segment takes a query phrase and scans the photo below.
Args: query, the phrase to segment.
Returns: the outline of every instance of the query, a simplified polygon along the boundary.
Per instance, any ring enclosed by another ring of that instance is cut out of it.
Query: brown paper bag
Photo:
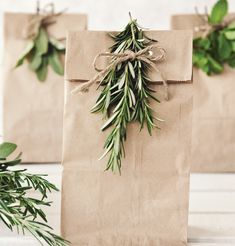
[[[204,72],[194,67],[194,97],[192,143],[192,172],[235,172],[235,111],[235,98],[234,94],[235,86],[235,69],[227,67],[221,75],[207,76]],[[202,24],[202,20],[196,15],[180,15],[172,17],[172,29],[194,29],[194,27]]]
[[[179,31],[154,31],[146,33],[148,37],[159,40],[159,45],[165,48],[167,53],[167,61],[158,64],[158,68],[164,73],[169,82],[175,82],[169,85],[170,100],[158,104],[152,105],[156,111],[165,121],[161,131],[156,129],[151,138],[145,129],[139,132],[139,125],[133,123],[128,129],[128,137],[125,143],[126,157],[122,162],[122,176],[116,175],[110,172],[104,172],[106,160],[97,161],[103,151],[103,145],[108,132],[101,132],[102,120],[100,115],[89,113],[99,94],[94,85],[88,93],[71,95],[71,90],[81,83],[90,79],[95,73],[91,64],[95,56],[99,53],[107,50],[112,45],[112,41],[106,32],[90,31],[92,32],[70,32],[67,41],[66,68],[66,88],[64,121],[63,164],[62,215],[62,234],[76,246],[88,245],[93,246],[157,246],[175,246],[186,245],[187,237],[188,204],[189,196],[189,159],[191,135],[192,87],[191,81],[192,75],[192,36],[191,32]],[[163,86],[154,84],[159,96],[163,96]],[[151,74],[152,81],[159,81],[157,72]]]
[[[47,78],[45,82],[39,82],[34,72],[29,69],[27,63],[16,69],[13,68],[26,45],[27,41],[22,38],[22,30],[32,16],[28,14],[22,14],[6,13],[4,17],[5,24],[4,28],[5,46],[4,71],[3,113],[3,125],[4,141],[8,141],[16,143],[23,152],[23,162],[60,162],[62,149],[62,131],[63,109],[64,89],[63,76],[59,76],[49,68]],[[67,30],[82,30],[86,29],[87,20],[85,15],[71,14],[64,14],[57,17],[56,22],[48,27],[49,34],[57,38],[65,38]]]

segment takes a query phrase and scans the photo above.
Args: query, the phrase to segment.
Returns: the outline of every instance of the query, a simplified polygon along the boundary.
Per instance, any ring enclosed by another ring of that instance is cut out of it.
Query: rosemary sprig
[[[55,185],[51,183],[43,177],[47,175],[39,175],[31,174],[22,169],[14,170],[10,170],[10,167],[21,163],[20,155],[10,162],[6,158],[13,153],[17,146],[11,143],[4,143],[0,145],[0,222],[3,222],[12,232],[15,227],[18,233],[22,232],[24,235],[26,230],[27,231],[38,240],[41,245],[58,246],[65,246],[69,245],[69,242],[53,233],[52,228],[47,225],[47,219],[42,207],[50,206],[51,202],[47,201],[47,193],[53,190],[58,191]],[[42,196],[39,199],[28,196],[28,192],[32,190],[36,191]]]
[[[207,21],[211,27],[211,31],[204,37],[201,37],[194,39],[193,46],[193,62],[194,66],[198,67],[208,75],[219,74],[223,72],[225,63],[226,64],[235,69],[235,20],[227,22],[224,21],[224,19],[228,13],[228,4],[227,0],[218,0],[212,9],[211,13],[207,17]]]
[[[127,135],[127,128],[129,123],[136,121],[140,123],[140,131],[146,124],[149,134],[151,135],[153,128],[157,126],[154,121],[155,119],[153,110],[150,105],[150,99],[160,102],[154,95],[154,91],[150,86],[150,81],[147,75],[149,67],[150,66],[143,61],[137,60],[129,60],[111,69],[101,81],[100,84],[103,88],[92,110],[93,113],[100,112],[108,119],[101,129],[103,131],[110,127],[113,127],[105,142],[104,147],[105,151],[101,158],[104,158],[108,153],[109,155],[106,170],[110,169],[114,172],[118,171],[121,172],[121,161],[125,154],[124,142],[125,142]],[[121,53],[130,50],[134,52],[137,52],[145,48],[153,42],[157,42],[146,37],[142,29],[137,25],[137,20],[131,20],[122,32],[114,36],[110,36],[115,40],[110,52],[115,53]]]

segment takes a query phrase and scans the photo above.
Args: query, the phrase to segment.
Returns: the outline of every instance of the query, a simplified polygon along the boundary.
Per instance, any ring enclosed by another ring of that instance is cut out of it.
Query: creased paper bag
[[[27,44],[27,40],[23,39],[22,35],[22,31],[32,16],[33,15],[27,14],[5,13],[4,20],[4,37],[5,41],[4,74],[3,109],[3,127],[4,141],[15,142],[23,153],[23,162],[60,162],[62,150],[62,122],[63,118],[64,78],[56,74],[49,68],[47,79],[43,82],[39,82],[34,72],[29,69],[27,62],[18,68],[14,69],[16,62]],[[65,38],[68,30],[82,30],[86,29],[87,20],[85,15],[75,14],[64,14],[56,18],[56,22],[48,27],[48,31],[50,35],[58,39]]]
[[[94,75],[92,61],[97,54],[108,50],[112,42],[107,32],[85,31],[83,32],[70,32],[67,41],[66,68],[66,87],[64,121],[63,162],[62,219],[62,234],[71,241],[73,246],[125,246],[177,246],[186,245],[187,237],[188,204],[189,198],[189,165],[191,133],[192,87],[191,81],[192,75],[192,33],[183,31],[152,31],[147,33],[148,37],[158,40],[160,46],[165,48],[167,53],[166,61],[158,64],[158,68],[164,73],[170,83],[169,88],[170,100],[165,102],[163,98],[161,104],[153,103],[152,107],[165,121],[161,130],[154,130],[152,138],[148,134],[147,129],[139,130],[139,125],[131,123],[127,133],[127,139],[125,143],[126,155],[122,162],[122,176],[104,171],[106,160],[97,161],[103,151],[103,145],[108,133],[99,131],[102,124],[102,116],[98,114],[91,114],[90,110],[97,98],[99,91],[93,86],[88,93],[71,95],[71,90],[79,84],[85,82]],[[154,88],[158,91],[158,96],[163,97],[163,86],[154,84]],[[158,80],[157,72],[151,74],[152,80]]]
[[[234,94],[235,88],[235,69],[226,67],[223,73],[218,75],[208,76],[202,71],[194,67],[194,95],[193,118],[192,143],[192,172],[235,172],[235,98]],[[177,15],[172,17],[172,29],[194,29],[194,27],[202,24],[202,20],[196,15]]]

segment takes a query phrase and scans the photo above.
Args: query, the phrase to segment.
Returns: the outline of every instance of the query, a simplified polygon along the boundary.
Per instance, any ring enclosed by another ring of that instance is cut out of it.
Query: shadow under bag
[[[140,132],[138,123],[130,124],[127,131],[127,139],[125,143],[126,156],[122,161],[122,175],[115,174],[109,171],[104,171],[107,159],[98,161],[103,151],[103,144],[109,130],[101,132],[100,128],[103,123],[102,116],[98,114],[91,114],[90,110],[95,103],[100,89],[96,90],[96,85],[91,88],[88,93],[79,93],[72,96],[71,91],[78,85],[91,79],[95,74],[92,64],[94,58],[98,53],[107,51],[112,44],[112,40],[107,32],[89,31],[69,32],[67,43],[65,82],[66,87],[64,120],[63,165],[62,212],[62,233],[64,237],[71,241],[73,246],[118,246],[122,245],[149,246],[179,246],[187,245],[187,224],[188,220],[190,153],[191,133],[192,95],[192,64],[192,33],[185,31],[150,31],[145,33],[148,37],[159,41],[158,45],[165,49],[167,56],[166,61],[156,64],[158,69],[165,74],[169,84],[169,93],[170,97],[168,101],[163,100],[164,89],[157,71],[152,71],[150,79],[158,83],[153,83],[153,88],[157,91],[156,95],[161,99],[161,103],[152,102],[151,106],[165,122],[161,123],[161,130],[154,129],[151,137],[145,128]]]
[[[45,82],[40,82],[33,71],[29,69],[27,62],[18,68],[13,69],[19,57],[27,45],[28,40],[23,38],[23,30],[31,19],[33,15],[29,14],[5,13],[4,20],[4,39],[5,43],[4,70],[3,110],[3,129],[4,141],[13,142],[17,144],[19,148],[23,153],[22,158],[23,162],[32,163],[39,163],[60,162],[62,150],[62,128],[63,112],[64,90],[63,76],[57,75],[50,67]],[[49,35],[57,39],[65,38],[68,30],[82,30],[86,29],[87,23],[86,15],[74,14],[63,14],[56,17],[56,22],[48,26],[48,31]]]
[[[211,76],[206,75],[203,71],[196,68],[193,69],[194,82],[193,86],[194,92],[193,115],[192,140],[192,172],[235,172],[235,87],[235,69],[226,66],[222,74],[219,74]],[[203,24],[201,19],[196,15],[177,15],[172,17],[171,23],[173,29],[189,29],[194,30],[194,28]],[[194,37],[198,36],[195,32]]]

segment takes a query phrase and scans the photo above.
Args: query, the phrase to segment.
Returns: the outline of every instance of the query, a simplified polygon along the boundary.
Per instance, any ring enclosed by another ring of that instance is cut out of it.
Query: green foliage
[[[100,130],[104,131],[112,126],[112,128],[105,142],[104,147],[105,151],[101,158],[102,158],[109,154],[106,170],[111,170],[114,172],[121,172],[121,161],[125,154],[124,143],[127,137],[127,130],[128,124],[136,121],[140,123],[140,130],[146,125],[150,135],[154,127],[157,127],[154,121],[155,120],[150,103],[151,99],[160,102],[154,95],[155,91],[151,88],[147,74],[149,67],[144,61],[136,60],[130,60],[120,64],[116,67],[111,68],[104,78],[101,80],[100,84],[102,90],[92,110],[93,113],[97,112],[102,113],[107,120]],[[113,53],[121,53],[130,50],[134,52],[137,52],[145,48],[155,41],[147,39],[143,32],[139,27],[136,20],[131,20],[122,32],[112,37],[114,41],[111,51]]]
[[[15,228],[19,234],[21,231],[24,235],[26,231],[30,233],[39,241],[41,245],[60,246],[65,246],[69,245],[69,242],[53,233],[52,228],[47,225],[46,215],[41,207],[50,206],[51,202],[47,201],[47,194],[53,190],[58,191],[58,189],[44,178],[45,175],[39,175],[31,174],[21,169],[15,170],[10,170],[9,168],[14,165],[20,164],[21,160],[19,154],[14,160],[7,160],[7,157],[13,153],[17,146],[12,143],[4,143],[0,145],[0,222],[3,222],[12,232]],[[32,190],[36,191],[42,196],[39,199],[30,197],[29,195]]]
[[[227,0],[219,0],[214,6],[212,10],[211,14],[208,18],[208,21],[212,27],[212,31],[205,37],[202,37],[194,39],[193,46],[194,49],[193,54],[193,65],[199,68],[204,71],[208,75],[219,74],[223,72],[225,63],[231,67],[235,68],[235,22],[227,23],[229,24],[224,25],[223,21],[228,12],[228,4]]]
[[[21,66],[26,59],[29,63],[29,68],[36,73],[37,77],[39,81],[45,81],[47,75],[48,69],[48,65],[50,65],[54,72],[60,75],[64,75],[64,69],[63,64],[60,58],[60,54],[64,54],[65,50],[64,44],[54,38],[49,36],[45,28],[42,25],[39,30],[38,34],[34,40],[30,40],[28,44],[20,57],[17,62],[15,67]]]
[[[209,17],[209,22],[213,24],[217,24],[221,23],[226,15],[227,15],[228,11],[228,4],[227,0],[218,0],[217,2],[212,9],[211,15]]]

